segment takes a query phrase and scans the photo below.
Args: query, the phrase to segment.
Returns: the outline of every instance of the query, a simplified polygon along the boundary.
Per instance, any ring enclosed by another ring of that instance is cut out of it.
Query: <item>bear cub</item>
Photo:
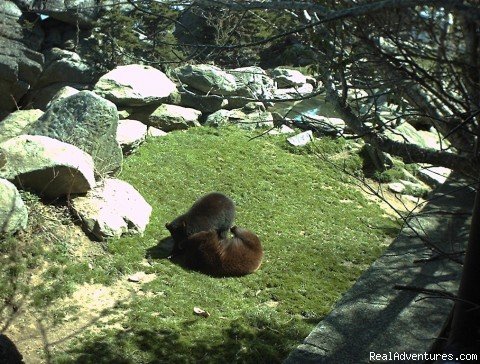
[[[169,231],[174,241],[172,253],[173,257],[183,253],[184,249],[184,242],[191,236],[202,231],[207,231],[214,230],[220,239],[225,239],[230,228],[233,224],[235,216],[235,207],[234,203],[230,198],[223,194],[218,192],[212,192],[198,199],[186,213],[178,217],[171,222],[164,225]]]
[[[184,243],[185,254],[184,259],[184,263],[188,268],[200,271],[207,274],[215,276],[242,276],[254,272],[260,267],[263,256],[263,250],[258,236],[249,230],[234,226],[230,229],[234,236],[233,238],[221,238],[216,230],[202,231],[191,235]]]

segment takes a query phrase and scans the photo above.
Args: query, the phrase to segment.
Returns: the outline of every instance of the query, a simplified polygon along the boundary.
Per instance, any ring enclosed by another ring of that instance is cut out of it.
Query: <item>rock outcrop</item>
[[[114,173],[120,169],[122,161],[122,151],[116,139],[118,120],[118,113],[114,104],[90,91],[82,91],[52,104],[41,117],[26,130],[27,134],[48,136],[74,145],[92,156],[95,164],[95,170],[98,175],[104,175],[110,173]]]
[[[78,193],[86,192],[95,186],[93,163],[92,157],[75,146],[44,136],[21,135],[10,139],[0,144],[0,149],[5,158],[5,164],[0,171],[0,177],[11,181],[23,188],[30,188],[43,196],[51,198]]]
[[[141,106],[153,103],[160,103],[170,96],[170,94],[176,90],[176,85],[162,72],[150,66],[136,65],[127,65],[118,67],[102,76],[95,85],[94,91],[101,96],[111,101],[119,106]]]
[[[198,65],[187,65],[176,69],[174,73],[178,80],[186,85],[190,88],[201,92],[205,94],[211,94],[224,96],[233,94],[237,89],[237,84],[234,76],[222,70],[218,67],[211,65],[202,64]]]
[[[14,110],[20,102],[20,100],[35,83],[42,71],[44,61],[44,57],[40,52],[41,45],[44,35],[36,20],[36,16],[29,17],[30,23],[19,8],[12,1],[0,1],[0,91],[0,113]]]
[[[12,183],[5,179],[0,178],[0,234],[11,234],[26,227],[28,219],[28,212],[24,202],[23,202],[17,189]]]
[[[73,201],[73,208],[83,222],[85,229],[89,232],[97,239],[101,241],[111,237],[118,237],[125,233],[129,234],[134,233],[143,233],[149,221],[152,209],[136,189],[126,182],[116,179],[106,178],[97,187],[86,194],[86,196],[76,197]]]

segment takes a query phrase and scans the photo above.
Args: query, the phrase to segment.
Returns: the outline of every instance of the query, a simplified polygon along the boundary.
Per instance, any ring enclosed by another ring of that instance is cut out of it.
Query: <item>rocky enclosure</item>
[[[268,127],[277,133],[295,133],[285,124],[296,125],[288,116],[269,111],[275,102],[290,98],[299,99],[313,93],[319,86],[316,80],[296,70],[280,67],[267,71],[257,66],[227,69],[205,64],[188,64],[177,68],[166,74],[152,67],[138,64],[120,66],[102,75],[95,74],[94,70],[71,45],[79,37],[88,38],[88,31],[97,14],[91,5],[72,13],[61,0],[49,1],[41,11],[50,17],[42,22],[34,21],[26,28],[25,23],[39,18],[33,11],[38,2],[28,0],[0,1],[0,90],[0,170],[0,233],[13,233],[27,225],[27,211],[16,188],[28,188],[51,199],[65,196],[73,201],[71,206],[92,236],[99,240],[127,233],[142,233],[149,221],[151,207],[133,187],[112,177],[121,167],[123,156],[134,152],[146,137],[162,136],[167,132],[205,125],[216,126],[231,124],[247,129]],[[348,132],[344,120],[318,115],[308,116],[317,134],[341,135]],[[425,132],[421,134],[410,125],[401,123],[398,129],[410,141],[438,149],[438,138]],[[311,131],[289,140],[294,145],[306,144],[315,136]],[[394,187],[397,191],[416,188],[405,183]],[[384,118],[391,116],[393,108],[385,107]]]

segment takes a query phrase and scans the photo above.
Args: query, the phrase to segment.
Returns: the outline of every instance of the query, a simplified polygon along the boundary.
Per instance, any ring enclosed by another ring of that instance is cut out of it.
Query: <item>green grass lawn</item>
[[[308,148],[288,148],[284,136],[266,136],[250,140],[254,134],[231,128],[214,129],[203,127],[181,132],[173,132],[162,138],[150,139],[133,155],[126,159],[119,178],[131,183],[153,207],[150,223],[143,237],[135,236],[108,241],[104,254],[96,254],[92,269],[85,261],[68,259],[68,248],[56,247],[49,254],[53,267],[44,272],[52,282],[60,273],[63,283],[36,290],[36,304],[54,303],[57,296],[72,294],[76,284],[85,282],[110,284],[138,271],[155,274],[156,278],[142,287],[142,293],[118,305],[120,329],[103,322],[85,330],[63,351],[53,351],[52,363],[212,363],[239,362],[243,363],[280,362],[313,328],[332,308],[339,298],[380,254],[397,232],[396,223],[386,218],[378,206],[368,201],[341,171],[309,152]],[[241,278],[214,278],[180,267],[169,260],[168,232],[163,225],[188,209],[197,198],[210,191],[220,191],[232,197],[237,207],[236,225],[248,228],[260,236],[264,249],[264,261],[259,271]],[[360,157],[347,153],[346,142],[323,139],[314,146],[350,169],[361,168]],[[193,307],[200,307],[211,314],[208,318],[193,315]],[[145,257],[151,265],[145,266]]]

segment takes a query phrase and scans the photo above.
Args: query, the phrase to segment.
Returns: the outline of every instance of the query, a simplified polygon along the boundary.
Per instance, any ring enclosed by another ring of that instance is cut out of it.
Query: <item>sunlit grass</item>
[[[379,256],[396,232],[395,224],[386,218],[379,207],[366,200],[339,169],[309,153],[308,149],[287,147],[284,136],[265,136],[249,140],[255,134],[229,128],[215,129],[201,127],[182,132],[173,132],[162,138],[150,139],[133,155],[126,159],[120,178],[132,184],[153,207],[151,221],[143,237],[133,236],[109,241],[105,253],[96,257],[91,270],[83,262],[63,262],[62,269],[48,271],[50,282],[60,275],[67,286],[82,282],[110,284],[138,270],[156,274],[156,278],[143,286],[141,293],[114,309],[123,312],[120,331],[100,322],[94,330],[87,330],[72,343],[68,351],[54,353],[54,363],[110,363],[279,362],[303,339],[366,268]],[[211,191],[220,191],[232,197],[237,207],[236,224],[254,231],[262,241],[265,253],[263,264],[256,273],[241,278],[214,278],[192,271],[188,271],[166,259],[168,248],[163,240],[170,235],[163,225],[188,209],[197,198]],[[342,154],[345,160],[335,162],[351,169],[362,168],[358,156],[347,153],[344,142],[324,139],[315,144],[327,156]],[[206,318],[193,315],[193,307],[200,307],[211,314]],[[69,255],[57,250],[57,260]]]

